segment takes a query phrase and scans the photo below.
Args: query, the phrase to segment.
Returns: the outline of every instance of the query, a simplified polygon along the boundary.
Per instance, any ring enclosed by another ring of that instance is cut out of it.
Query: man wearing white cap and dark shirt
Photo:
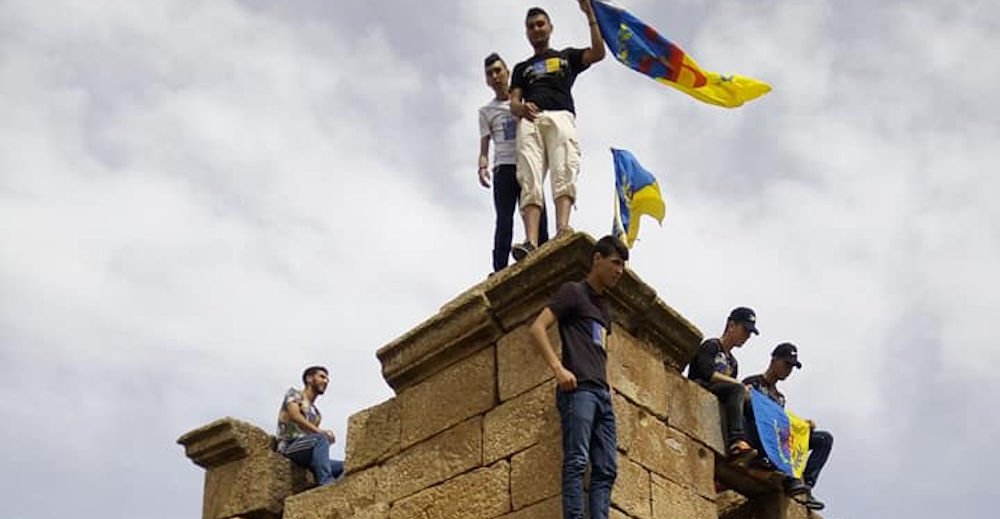
[[[796,480],[791,484],[790,493],[804,495],[803,505],[813,510],[821,510],[826,506],[812,495],[811,489],[815,487],[819,474],[826,462],[832,449],[833,437],[829,432],[816,430],[813,420],[807,420],[810,427],[809,447],[810,453],[803,475],[804,485],[802,481]],[[793,344],[786,342],[776,346],[772,353],[771,361],[765,373],[748,377],[742,381],[747,386],[752,387],[763,393],[783,408],[786,402],[785,396],[776,388],[778,382],[787,379],[793,369],[803,367],[797,356],[797,347]],[[758,439],[755,443],[760,444]]]
[[[759,334],[756,324],[755,311],[746,307],[737,307],[729,314],[722,337],[704,340],[689,367],[688,378],[700,384],[717,396],[722,406],[722,416],[723,434],[729,457],[735,463],[744,464],[756,456],[758,451],[748,443],[744,421],[743,406],[749,394],[749,389],[738,381],[738,362],[731,352],[735,348],[741,347],[749,338],[751,334]]]

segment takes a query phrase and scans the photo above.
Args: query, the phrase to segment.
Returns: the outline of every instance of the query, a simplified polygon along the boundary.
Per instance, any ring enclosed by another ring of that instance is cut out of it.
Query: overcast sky
[[[523,14],[536,0],[134,1],[0,0],[0,395],[0,474],[5,518],[109,517],[194,518],[200,514],[203,471],[185,458],[176,437],[215,418],[233,415],[272,430],[280,397],[309,363],[330,366],[332,382],[319,407],[342,441],[348,415],[390,397],[373,353],[489,272],[493,198],[476,182],[477,108],[492,96],[482,77],[482,57],[497,50],[512,64],[531,54],[523,30]],[[573,226],[597,236],[610,229],[613,183],[609,146],[628,148],[658,177],[669,208],[662,227],[645,220],[630,266],[707,335],[719,334],[727,311],[736,304],[756,307],[762,334],[738,352],[744,374],[762,370],[775,343],[795,341],[805,367],[783,385],[790,407],[835,434],[834,452],[815,494],[828,502],[827,519],[987,517],[1000,496],[992,476],[1000,455],[990,440],[1000,437],[998,347],[990,333],[1000,308],[996,269],[1000,262],[1000,111],[997,100],[1000,5],[994,1],[630,0],[621,3],[684,48],[708,70],[754,76],[773,84],[773,93],[732,112],[697,102],[606,59],[579,77],[575,90],[583,163]],[[587,25],[574,0],[547,0],[557,47],[587,44]]]

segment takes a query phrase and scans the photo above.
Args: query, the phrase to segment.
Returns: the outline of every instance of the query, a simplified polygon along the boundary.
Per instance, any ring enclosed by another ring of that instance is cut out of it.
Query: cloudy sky
[[[491,97],[482,77],[482,57],[495,49],[513,63],[531,54],[522,29],[523,14],[536,0],[44,1],[0,0],[0,395],[0,477],[6,518],[107,517],[192,518],[200,515],[202,473],[173,442],[180,434],[220,416],[235,416],[271,429],[281,396],[308,363],[328,364],[334,382],[320,404],[330,425],[343,439],[347,416],[392,395],[380,376],[375,350],[433,313],[444,302],[488,274],[493,202],[476,181],[477,108]],[[669,208],[662,228],[646,221],[630,266],[709,336],[720,332],[726,312],[736,304],[756,307],[763,333],[738,353],[746,373],[762,369],[774,344],[788,339],[800,345],[804,368],[784,385],[790,406],[834,433],[837,444],[816,493],[828,502],[828,519],[986,517],[1000,495],[991,476],[1000,457],[989,439],[1000,437],[998,350],[990,333],[1000,302],[994,269],[1000,262],[999,110],[997,101],[1000,6],[992,1],[629,0],[623,4],[681,45],[709,70],[755,76],[773,84],[773,93],[734,112],[703,105],[607,60],[581,75],[575,89],[584,157],[574,227],[598,236],[610,227],[612,190],[610,146],[626,147],[659,177]],[[548,0],[556,46],[586,45],[586,24],[574,0]]]

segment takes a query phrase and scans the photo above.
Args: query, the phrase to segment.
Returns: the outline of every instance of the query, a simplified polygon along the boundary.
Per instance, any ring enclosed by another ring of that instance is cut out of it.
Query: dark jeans
[[[330,444],[327,435],[320,433],[314,433],[295,438],[285,449],[283,454],[296,463],[311,469],[318,485],[322,486],[333,482],[343,473],[343,462],[338,460],[330,460],[329,455]]]
[[[509,258],[513,236],[513,217],[520,195],[521,189],[516,177],[516,165],[500,165],[494,168],[493,177],[493,194],[496,217],[493,254],[493,271],[499,271],[508,265]],[[539,246],[548,240],[547,217],[545,207],[543,206],[540,220],[539,239]]]
[[[563,449],[562,490],[563,519],[582,519],[584,515],[584,474],[589,460],[591,468],[589,503],[590,519],[607,519],[609,514],[611,490],[617,474],[616,453],[616,422],[609,391],[605,389],[589,388],[580,388],[570,392],[557,391],[557,406],[561,418]]]
[[[745,397],[745,386],[739,383],[721,382],[710,382],[702,385],[719,398],[724,439],[727,447],[731,446],[735,441],[747,439],[745,432],[743,410]]]
[[[832,449],[833,441],[833,435],[827,431],[813,430],[810,435],[809,441],[810,453],[803,475],[804,481],[811,487],[815,487],[819,474],[826,462]]]

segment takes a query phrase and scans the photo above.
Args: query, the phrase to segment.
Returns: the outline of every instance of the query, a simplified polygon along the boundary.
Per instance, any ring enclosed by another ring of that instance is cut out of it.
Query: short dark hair
[[[484,68],[488,68],[490,65],[496,61],[500,61],[506,69],[506,63],[500,56],[497,52],[491,52],[484,60]]]
[[[592,254],[597,253],[606,258],[611,256],[616,253],[625,261],[628,261],[629,257],[629,249],[621,240],[611,235],[606,235],[597,241],[593,247]]]
[[[529,9],[526,14],[525,23],[531,18],[538,15],[543,15],[547,20],[551,22],[551,20],[548,14],[545,10],[540,7],[535,6]]]
[[[307,378],[321,371],[325,373],[329,374],[328,370],[323,366],[315,365],[317,366],[311,366],[305,369],[302,375],[302,380],[303,384],[307,384]]]

